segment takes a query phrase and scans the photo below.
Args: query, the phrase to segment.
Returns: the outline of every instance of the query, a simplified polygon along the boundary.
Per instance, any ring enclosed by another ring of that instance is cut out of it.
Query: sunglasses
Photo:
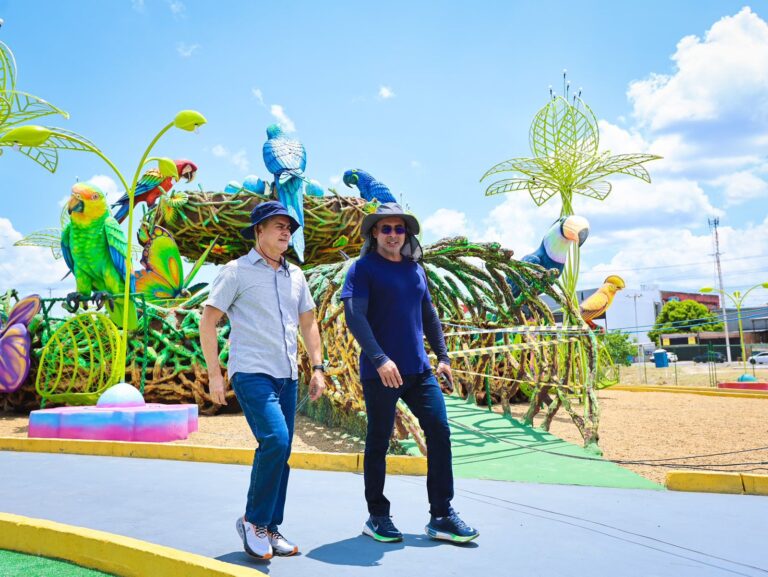
[[[384,224],[386,225],[380,225],[379,230],[380,232],[386,235],[392,234],[393,230],[396,235],[402,235],[406,234],[407,230],[405,226],[401,225],[397,225],[393,226]]]

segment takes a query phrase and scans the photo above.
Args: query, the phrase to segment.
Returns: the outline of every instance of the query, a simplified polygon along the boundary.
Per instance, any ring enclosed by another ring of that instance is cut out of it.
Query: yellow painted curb
[[[699,387],[682,387],[660,386],[628,386],[616,385],[602,390],[607,391],[614,390],[634,392],[657,392],[687,394],[697,394],[707,396],[742,398],[755,398],[768,399],[768,394],[755,391],[746,391],[742,392],[730,389],[718,389]]]
[[[741,474],[744,487],[745,493],[752,495],[759,495],[768,496],[768,475],[746,474]]]
[[[228,464],[252,465],[254,449],[155,443],[139,443],[108,441],[0,437],[0,450],[12,451],[76,454],[102,456],[147,458]],[[363,472],[363,455],[355,453],[307,453],[295,452],[291,456],[288,464],[297,469],[305,469],[350,472]],[[392,455],[387,457],[387,472],[392,474],[415,475],[426,475],[427,466],[425,457],[403,456]]]
[[[738,494],[757,495],[768,495],[768,475],[761,475],[733,472],[710,472],[670,471],[666,477],[666,487],[671,490],[680,491]]]
[[[81,566],[110,573],[120,577],[144,577],[152,575],[172,577],[256,577],[263,574],[254,569],[231,564],[175,549],[105,532],[44,520],[4,513],[0,513],[0,548],[35,555],[66,560]]]

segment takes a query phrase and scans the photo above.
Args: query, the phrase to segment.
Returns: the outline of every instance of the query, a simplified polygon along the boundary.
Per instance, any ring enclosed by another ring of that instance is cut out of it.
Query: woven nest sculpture
[[[522,389],[531,399],[525,422],[531,424],[542,406],[546,407],[542,428],[547,429],[560,406],[566,409],[581,433],[586,447],[597,447],[599,410],[595,394],[596,344],[593,335],[579,323],[571,328],[557,328],[551,310],[538,295],[546,294],[561,308],[567,321],[579,318],[576,306],[552,281],[551,272],[511,258],[513,253],[495,244],[472,243],[460,237],[444,240],[425,248],[423,261],[434,302],[443,323],[459,395],[481,403],[499,402],[509,415],[509,401]],[[328,374],[333,382],[327,395],[335,411],[344,415],[361,414],[364,410],[362,388],[358,378],[359,348],[346,327],[343,308],[339,296],[350,262],[316,266],[307,272],[308,281],[317,305],[317,316],[330,366]],[[398,405],[395,436],[401,439],[411,435],[423,453],[427,452],[423,436],[416,420],[404,405]],[[522,297],[513,297],[507,278],[523,289]],[[309,372],[308,359],[302,355],[304,374]],[[574,407],[574,401],[581,405],[579,412]]]
[[[273,199],[267,196],[242,190],[234,194],[214,192],[174,192],[167,196],[163,196],[157,206],[145,215],[145,220],[161,226],[170,232],[178,244],[181,254],[193,261],[200,257],[212,241],[217,239],[206,261],[216,264],[223,264],[248,252],[252,245],[240,236],[239,230],[250,224],[250,212],[259,203]],[[364,216],[375,209],[375,204],[369,203],[362,198],[334,194],[322,197],[304,196],[305,238],[306,246],[304,266],[309,267],[344,260],[341,252],[354,256],[358,254],[362,245],[360,227]],[[290,249],[288,257],[296,261],[294,252]]]

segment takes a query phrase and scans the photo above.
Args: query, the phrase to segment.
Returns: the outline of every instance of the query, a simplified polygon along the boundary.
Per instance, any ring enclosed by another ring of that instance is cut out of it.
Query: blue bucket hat
[[[288,218],[290,222],[290,230],[292,235],[301,225],[290,215],[285,207],[279,201],[268,201],[259,204],[252,210],[250,216],[251,222],[250,226],[241,229],[240,232],[243,238],[250,240],[255,240],[255,226],[267,219],[277,216],[284,216]]]

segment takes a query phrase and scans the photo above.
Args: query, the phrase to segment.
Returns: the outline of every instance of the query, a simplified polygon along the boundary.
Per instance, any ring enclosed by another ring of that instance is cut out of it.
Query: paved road
[[[389,477],[387,485],[395,522],[405,534],[404,544],[381,545],[359,534],[365,518],[361,475],[297,470],[292,473],[284,533],[300,543],[303,555],[261,563],[251,561],[241,550],[233,522],[241,512],[249,475],[247,466],[69,455],[0,452],[0,507],[3,511],[113,532],[251,567],[274,576],[452,576],[480,575],[484,577],[585,575],[598,576],[755,576],[768,574],[768,552],[765,546],[768,514],[768,498],[518,483],[457,479],[455,505],[465,519],[481,528],[480,539],[464,547],[430,541],[422,533],[427,517],[424,478]]]

